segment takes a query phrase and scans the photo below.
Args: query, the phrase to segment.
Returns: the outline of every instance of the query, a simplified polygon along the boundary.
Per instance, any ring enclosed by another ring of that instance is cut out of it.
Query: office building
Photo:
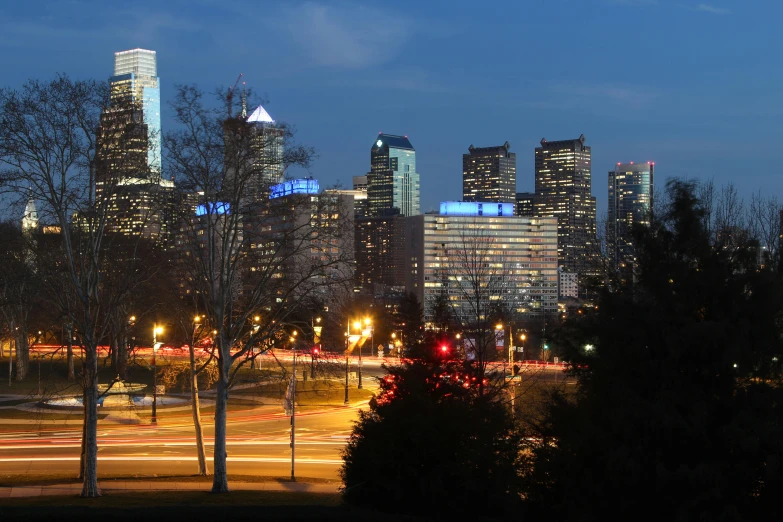
[[[596,237],[596,200],[591,194],[591,148],[585,145],[585,138],[582,134],[578,139],[555,141],[541,140],[541,146],[535,149],[535,216],[540,217],[556,217],[558,222],[558,252],[559,264],[568,272],[590,275],[596,274],[599,249]]]
[[[535,217],[535,209],[534,205],[535,201],[535,193],[527,192],[518,192],[516,195],[516,215],[526,217]]]
[[[105,233],[148,238],[163,246],[169,242],[172,222],[174,182],[161,178],[161,124],[159,79],[157,75],[156,51],[141,49],[133,49],[114,53],[114,74],[109,78],[110,94],[110,106],[102,112],[98,138],[98,160],[96,172],[96,202],[106,209]]]
[[[416,169],[416,152],[407,136],[400,136],[380,133],[376,138],[371,149],[371,169],[367,176],[368,208],[368,216],[381,216],[397,214],[405,216],[411,216],[420,214],[420,182],[419,175]]]
[[[277,125],[263,106],[259,105],[247,119],[253,132],[252,147],[253,166],[255,179],[251,183],[254,190],[263,190],[272,185],[283,183],[284,171],[284,145],[285,131]]]
[[[403,291],[405,286],[405,245],[404,241],[405,223],[405,217],[398,215],[385,216],[365,217],[356,218],[356,268],[357,284],[364,292],[374,294],[382,294],[388,291]]]
[[[470,145],[468,149],[469,153],[463,155],[463,201],[474,202],[514,202],[516,190],[516,154],[509,152],[510,145],[507,140],[504,145],[478,148]]]
[[[634,260],[632,229],[635,224],[649,226],[651,215],[654,184],[654,162],[635,163],[616,163],[614,170],[608,172],[608,214],[606,235],[607,245],[607,252],[614,269],[624,273],[628,276]]]
[[[540,317],[557,312],[558,292],[557,222],[556,218],[514,217],[514,203],[445,202],[440,205],[440,214],[427,214],[406,218],[405,233],[406,291],[415,293],[424,307],[425,322],[433,319],[433,306],[439,296],[446,298],[457,318],[464,326],[487,317],[475,318],[474,288],[481,288],[486,306],[499,303],[524,317]]]
[[[161,124],[159,79],[157,75],[156,51],[142,49],[134,49],[114,53],[114,75],[109,78],[110,94],[110,107],[103,111],[99,130],[98,165],[96,176],[96,191],[98,199],[105,190],[111,191],[118,183],[129,180],[159,181],[161,171]]]
[[[561,269],[559,272],[559,298],[573,298],[575,299],[579,297],[578,274],[571,272],[567,272]]]
[[[173,181],[163,180],[153,183],[145,183],[138,180],[121,180],[106,197],[105,202],[107,209],[104,231],[108,234],[119,234],[131,237],[139,237],[151,240],[160,246],[167,247],[175,218],[176,205]]]

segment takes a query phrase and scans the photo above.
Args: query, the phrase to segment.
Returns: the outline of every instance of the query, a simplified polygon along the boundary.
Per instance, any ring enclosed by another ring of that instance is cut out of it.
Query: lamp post
[[[372,319],[367,316],[364,320],[365,326],[369,329],[371,342],[371,350],[370,355],[374,354],[374,332],[372,324]],[[358,388],[360,389],[362,388],[361,367],[361,358],[362,350],[360,346],[359,369],[359,381]]]
[[[358,371],[358,389],[362,389],[362,351],[363,343],[357,343],[359,348]],[[361,331],[361,324],[358,320],[354,324],[354,329]]]
[[[315,369],[314,365],[315,353],[316,350],[315,345],[318,344],[320,349],[320,341],[321,325],[320,327],[321,317],[315,318],[315,322],[318,323],[318,327],[313,323],[313,319],[311,317],[311,327],[313,331],[313,346],[311,350],[311,370],[310,375],[312,379],[315,379]]]
[[[524,333],[523,332],[520,336],[521,344],[522,359],[524,362],[524,342],[526,339],[526,334]]]
[[[158,347],[157,338],[157,334],[161,333],[163,332],[163,328],[154,323],[153,332],[153,348],[152,346],[153,354],[152,364],[153,378],[153,393],[152,414],[151,421],[153,424],[157,424],[157,416],[156,412],[157,400],[157,383],[156,360],[156,351]]]
[[[295,338],[298,332],[294,330],[290,339],[292,344],[293,361],[292,372],[291,391],[292,389],[291,398],[291,474],[291,481],[295,481],[295,417],[296,383],[296,349]]]
[[[499,323],[495,325],[496,332],[502,332],[505,326],[501,323]],[[503,364],[504,376],[508,368],[507,367],[506,358],[504,358]],[[496,344],[497,342],[497,337],[496,339]],[[504,340],[504,345],[505,343],[505,338]]]
[[[347,330],[345,335],[346,343],[345,352],[346,356],[345,375],[345,392],[344,405],[349,405],[349,394],[348,390],[349,376],[349,362],[348,345],[350,341],[350,322],[347,326]],[[10,384],[10,376],[9,378],[9,386]]]

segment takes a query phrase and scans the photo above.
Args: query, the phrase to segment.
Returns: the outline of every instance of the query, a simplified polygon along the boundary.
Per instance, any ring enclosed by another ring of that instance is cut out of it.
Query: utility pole
[[[293,351],[293,359],[292,380],[291,384],[292,388],[291,401],[291,482],[295,481],[295,413],[296,391],[296,345],[292,345]]]

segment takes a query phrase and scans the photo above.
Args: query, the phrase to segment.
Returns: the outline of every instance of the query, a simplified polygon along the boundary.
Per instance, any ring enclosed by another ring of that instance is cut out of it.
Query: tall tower
[[[259,105],[247,119],[252,128],[253,136],[252,141],[253,167],[257,174],[254,183],[256,189],[268,187],[272,185],[282,183],[284,175],[284,130],[278,127],[263,106]]]
[[[37,231],[39,223],[36,205],[34,200],[31,195],[28,200],[25,209],[22,220],[22,229],[23,233],[31,233]]]
[[[161,178],[161,133],[160,92],[155,50],[133,49],[114,53],[114,75],[109,78],[111,104],[101,115],[101,123],[98,135],[98,167],[96,171],[96,202],[106,208],[105,233],[136,237],[145,237],[164,245],[168,239],[172,214],[174,182]]]
[[[392,215],[396,213],[406,216],[420,215],[420,179],[416,169],[416,152],[407,137],[380,133],[377,137],[371,149],[371,171],[367,174],[368,210],[370,216]]]
[[[589,275],[595,272],[598,249],[596,237],[596,199],[591,194],[591,148],[585,145],[585,138],[583,134],[577,139],[550,142],[545,139],[541,139],[540,146],[535,149],[535,216],[540,217],[558,217],[558,262],[566,271]]]
[[[654,162],[632,163],[617,163],[613,171],[608,172],[608,196],[607,247],[610,258],[614,268],[621,271],[631,268],[634,260],[633,245],[631,233],[634,223],[649,226],[650,222],[654,184]]]
[[[159,80],[156,65],[156,51],[142,49],[134,49],[125,51],[115,52],[114,75],[109,78],[112,105],[102,113],[99,133],[100,159],[96,182],[96,192],[100,195],[104,189],[120,184],[160,181],[161,168],[161,129]]]
[[[514,202],[516,191],[516,153],[509,153],[510,145],[507,140],[504,145],[489,147],[477,148],[472,145],[468,148],[469,153],[463,155],[463,201],[474,202]]]

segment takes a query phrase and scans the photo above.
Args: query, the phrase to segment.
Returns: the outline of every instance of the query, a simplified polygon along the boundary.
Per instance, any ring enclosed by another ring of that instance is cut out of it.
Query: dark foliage
[[[343,455],[344,463],[341,472],[344,485],[344,498],[350,504],[373,507],[388,512],[446,516],[498,516],[511,513],[519,506],[520,496],[519,451],[520,439],[507,408],[491,393],[479,394],[475,373],[455,360],[436,343],[429,343],[429,356],[422,359],[407,359],[401,366],[388,367],[389,375],[382,381],[380,395],[372,400],[369,411],[362,411]]]
[[[654,221],[651,229],[637,230],[638,282],[615,293],[604,292],[597,310],[563,327],[559,340],[573,364],[579,384],[575,401],[558,394],[554,397],[545,422],[539,428],[541,439],[534,447],[534,469],[529,487],[530,500],[559,520],[760,520],[774,518],[782,489],[780,459],[783,446],[783,391],[779,386],[781,347],[780,327],[783,293],[779,274],[757,268],[755,246],[749,242],[712,243],[702,221],[703,210],[692,185],[674,181],[667,186],[672,203],[667,212]]]

